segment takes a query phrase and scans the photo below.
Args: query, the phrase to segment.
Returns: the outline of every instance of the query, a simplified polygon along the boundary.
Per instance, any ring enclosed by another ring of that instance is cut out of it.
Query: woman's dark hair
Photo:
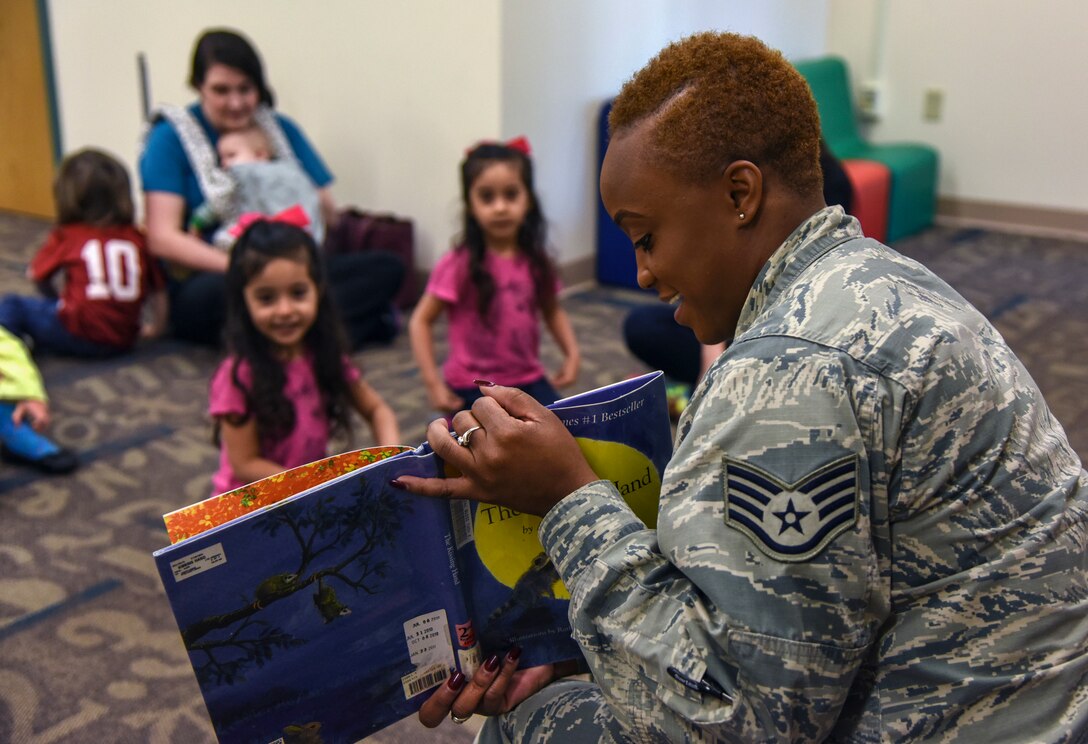
[[[208,71],[213,65],[220,64],[233,68],[243,73],[253,82],[259,94],[260,102],[270,107],[274,107],[274,96],[266,84],[261,60],[254,46],[239,33],[225,29],[212,29],[204,32],[198,39],[194,47],[189,84],[196,90],[203,84]]]
[[[304,263],[318,291],[318,306],[314,323],[305,335],[303,342],[312,359],[315,377],[331,433],[351,432],[349,413],[352,392],[344,375],[343,359],[346,347],[341,326],[329,293],[318,249],[311,235],[300,227],[260,219],[242,233],[232,250],[226,274],[226,313],[225,338],[228,351],[233,355],[232,382],[245,395],[247,414],[242,421],[254,415],[261,440],[278,439],[288,434],[295,425],[294,405],[284,394],[286,380],[285,371],[274,344],[256,328],[246,306],[244,292],[247,284],[274,259],[281,258]],[[248,363],[251,374],[249,388],[242,381],[238,372],[243,361]],[[215,434],[217,443],[219,433],[217,424]]]
[[[464,219],[462,240],[469,251],[469,276],[477,295],[477,307],[481,318],[486,321],[495,292],[494,279],[485,266],[486,244],[482,227],[472,214],[471,203],[471,189],[474,182],[487,167],[497,162],[515,163],[518,167],[529,198],[529,208],[517,234],[517,244],[529,260],[538,306],[548,310],[556,300],[555,287],[555,269],[546,251],[546,221],[533,185],[533,172],[531,159],[520,151],[499,143],[481,143],[470,150],[461,165],[461,181]]]
[[[60,167],[53,185],[54,196],[59,224],[85,224],[101,227],[117,225],[131,225],[134,221],[134,210],[129,176],[126,169],[118,160],[99,150],[83,149],[65,158]]]

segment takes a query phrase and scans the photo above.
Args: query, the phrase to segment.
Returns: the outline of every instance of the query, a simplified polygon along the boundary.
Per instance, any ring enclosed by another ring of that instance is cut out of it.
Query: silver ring
[[[457,716],[451,708],[450,717],[452,721],[456,724],[460,725],[468,721],[472,716],[472,714],[462,718]]]
[[[457,444],[463,447],[469,447],[471,436],[475,431],[484,428],[480,425],[476,425],[468,429],[460,435],[456,437]]]

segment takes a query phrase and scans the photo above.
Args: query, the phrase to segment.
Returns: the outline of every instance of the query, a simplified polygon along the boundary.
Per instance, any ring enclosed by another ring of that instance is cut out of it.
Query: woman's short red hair
[[[748,159],[762,169],[771,169],[786,186],[802,196],[822,191],[822,173],[819,160],[820,129],[817,105],[805,80],[782,55],[754,37],[704,31],[668,45],[626,83],[614,101],[609,120],[610,130],[615,135],[648,119],[655,119],[651,157],[675,176],[702,184],[720,175],[730,163]]]

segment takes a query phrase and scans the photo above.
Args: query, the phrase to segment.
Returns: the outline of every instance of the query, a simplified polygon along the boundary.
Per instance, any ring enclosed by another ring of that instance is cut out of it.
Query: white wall
[[[224,25],[243,29],[260,48],[281,110],[299,120],[337,175],[335,192],[342,203],[411,216],[416,221],[419,265],[430,268],[459,228],[458,165],[466,147],[482,138],[528,135],[536,153],[538,184],[562,264],[593,257],[596,192],[596,119],[600,104],[666,43],[698,30],[721,29],[756,34],[795,60],[834,51],[848,56],[857,80],[877,79],[882,83],[884,120],[870,131],[875,140],[913,139],[935,144],[942,154],[941,196],[1088,211],[1088,148],[1082,144],[1088,110],[1088,54],[1080,37],[1088,26],[1088,5],[1081,0],[1051,0],[1030,14],[1012,0],[766,0],[548,0],[542,3],[493,0],[326,0],[308,4],[293,0],[122,0],[49,0],[63,145],[67,151],[90,144],[112,150],[134,169],[140,115],[135,56],[141,49],[149,55],[153,99],[183,104],[194,97],[185,84],[193,40],[205,26]],[[944,116],[938,123],[921,120],[922,94],[930,85],[946,90]]]
[[[549,0],[545,2],[509,2],[503,5],[502,46],[503,95],[502,118],[505,136],[527,133],[534,147],[538,189],[551,225],[551,238],[565,263],[594,255],[597,194],[597,120],[602,103],[616,94],[623,83],[668,43],[699,30],[720,30],[754,34],[792,57],[817,55],[824,49],[826,3],[822,0],[771,0],[757,4],[736,0]]]
[[[561,264],[593,256],[596,191],[596,117],[600,104],[666,43],[691,32],[714,28],[754,33],[794,54],[817,54],[823,49],[825,0],[776,0],[753,8],[740,0],[620,0],[527,2],[420,0],[325,0],[319,3],[275,0],[113,0],[108,3],[49,0],[63,145],[67,152],[89,144],[111,150],[135,172],[140,121],[140,98],[135,55],[147,53],[153,101],[185,103],[194,98],[186,83],[193,40],[207,26],[240,28],[259,48],[280,110],[298,119],[338,177],[334,190],[340,202],[412,216],[416,223],[420,266],[431,267],[459,228],[457,167],[466,147],[480,139],[528,134],[535,149],[540,190]]]
[[[1088,127],[1088,47],[1083,40],[1088,29],[1088,4],[1080,0],[1055,0],[1029,5],[1013,0],[914,0],[905,3],[886,0],[830,0],[828,49],[849,59],[855,83],[870,79],[880,82],[884,99],[883,120],[869,130],[875,141],[916,140],[935,145],[942,155],[939,192],[941,196],[1088,212],[1088,150],[1084,135]],[[926,88],[944,89],[944,113],[938,122],[924,121],[921,109]]]
[[[90,144],[115,152],[130,168],[136,181],[137,144],[141,120],[136,53],[143,50],[148,56],[153,100],[182,104],[195,99],[187,84],[193,42],[205,27],[226,26],[242,30],[260,50],[279,110],[297,119],[336,174],[334,192],[341,203],[409,215],[415,220],[421,265],[431,266],[457,226],[457,165],[467,144],[481,137],[495,136],[500,128],[500,0],[472,0],[456,3],[433,0],[327,0],[311,3],[282,0],[116,0],[106,3],[77,0],[51,0],[49,7],[60,111],[62,144],[67,152]]]

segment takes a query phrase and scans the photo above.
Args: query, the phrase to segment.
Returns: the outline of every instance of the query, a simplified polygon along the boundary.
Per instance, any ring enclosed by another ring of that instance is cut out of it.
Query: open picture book
[[[324,742],[354,742],[412,714],[455,669],[469,676],[486,656],[521,646],[520,668],[575,658],[580,654],[567,619],[569,595],[536,535],[541,519],[491,504],[426,498],[390,486],[398,476],[444,477],[445,464],[426,446],[373,448],[329,457],[164,515],[172,544],[153,555],[216,733],[221,742],[288,742],[310,733]],[[598,477],[612,481],[648,527],[655,527],[661,476],[671,454],[671,430],[662,373],[656,372],[567,398],[549,406],[575,437]]]

